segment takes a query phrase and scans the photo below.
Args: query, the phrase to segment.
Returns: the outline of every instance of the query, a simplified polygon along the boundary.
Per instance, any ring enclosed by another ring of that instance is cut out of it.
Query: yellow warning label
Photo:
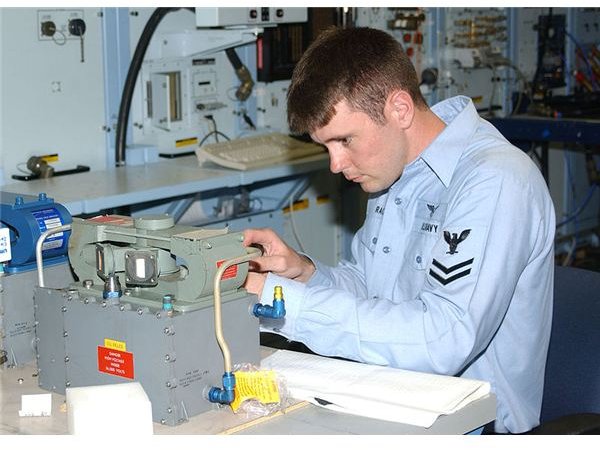
[[[47,163],[56,162],[59,160],[58,155],[58,154],[54,153],[56,154],[52,154],[44,155],[40,156],[41,159]]]
[[[189,138],[177,140],[175,143],[176,148],[185,147],[183,146],[197,145],[198,143],[198,139],[199,138],[195,137],[193,138]]]
[[[235,396],[234,400],[231,404],[232,409],[235,413],[245,400],[255,399],[264,404],[275,403],[279,403],[280,399],[275,372],[271,370],[264,370],[262,371],[245,372],[239,371],[234,373],[236,382],[235,389]]]
[[[316,203],[318,204],[322,204],[327,203],[331,200],[330,199],[329,195],[321,195],[316,198]]]
[[[474,96],[476,97],[471,97],[474,104],[475,103],[481,103],[483,100],[483,96]]]
[[[124,342],[114,340],[106,338],[104,340],[104,347],[116,350],[126,351],[126,343]]]
[[[306,209],[309,207],[309,200],[307,199],[303,199],[297,201],[293,203],[293,211],[297,211],[301,210]],[[287,207],[283,209],[284,214],[285,213],[289,213],[290,211],[290,207]]]

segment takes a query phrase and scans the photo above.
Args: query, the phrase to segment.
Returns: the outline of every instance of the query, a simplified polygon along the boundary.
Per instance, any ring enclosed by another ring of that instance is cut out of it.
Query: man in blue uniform
[[[288,117],[291,131],[310,133],[313,140],[328,147],[331,172],[340,173],[370,194],[365,222],[352,241],[352,258],[333,268],[295,252],[269,229],[254,229],[245,231],[245,245],[261,244],[265,254],[254,262],[246,286],[269,304],[275,284],[284,286],[287,318],[262,326],[308,346],[315,353],[411,370],[488,380],[497,397],[496,432],[522,433],[538,425],[542,399],[544,372],[552,319],[554,209],[545,181],[531,159],[512,145],[488,122],[480,118],[469,97],[454,97],[429,108],[420,93],[416,72],[398,42],[385,32],[367,28],[335,29],[324,31],[297,63],[288,94]]]

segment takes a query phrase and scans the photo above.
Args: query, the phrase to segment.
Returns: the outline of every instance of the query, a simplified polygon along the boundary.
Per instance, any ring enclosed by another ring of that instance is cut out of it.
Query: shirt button
[[[383,249],[383,252],[386,253],[386,254],[390,252],[390,248],[387,246],[386,245]]]
[[[394,201],[396,205],[401,205],[402,201],[400,198],[396,197]]]
[[[426,304],[423,304],[423,312],[427,312],[428,309]]]
[[[416,262],[419,264],[421,264],[422,260],[422,257],[421,256],[417,256],[416,258]]]
[[[373,237],[372,239],[372,243],[375,244],[377,243],[377,237]]]

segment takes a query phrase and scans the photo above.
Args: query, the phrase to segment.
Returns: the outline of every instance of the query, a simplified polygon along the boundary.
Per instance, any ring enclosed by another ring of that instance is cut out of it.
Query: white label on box
[[[0,262],[6,262],[12,260],[11,251],[10,236],[9,232],[9,228],[0,228]]]

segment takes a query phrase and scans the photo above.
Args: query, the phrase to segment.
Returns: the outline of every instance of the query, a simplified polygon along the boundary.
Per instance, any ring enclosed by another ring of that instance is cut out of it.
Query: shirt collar
[[[463,153],[467,149],[469,141],[477,128],[480,118],[470,98],[465,96],[457,96],[438,103],[430,109],[446,123],[446,127],[427,148],[423,151],[418,159],[422,159],[436,175],[444,185],[448,187],[457,164]]]

